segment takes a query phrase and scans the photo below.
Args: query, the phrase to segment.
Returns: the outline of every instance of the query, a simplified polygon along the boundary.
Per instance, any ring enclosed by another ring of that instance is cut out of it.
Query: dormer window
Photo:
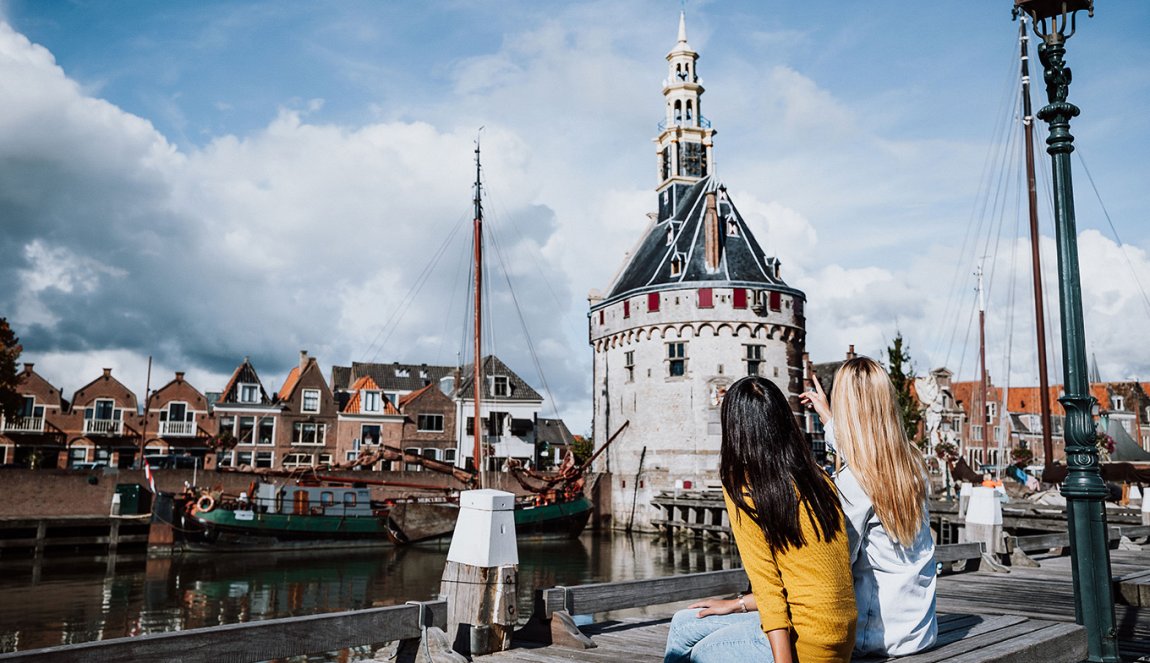
[[[303,391],[301,411],[307,413],[318,413],[320,409],[320,391],[316,389],[306,389]]]
[[[410,377],[410,370],[406,368],[398,368],[398,366],[395,370],[395,376],[399,378],[406,378]]]
[[[506,397],[510,395],[510,386],[508,377],[506,376],[497,375],[493,377],[492,386],[492,395],[498,397]]]
[[[685,263],[685,259],[682,253],[676,253],[671,262],[671,276],[678,276],[682,273]]]
[[[367,390],[362,393],[362,412],[377,412],[381,411],[381,394],[379,391]]]
[[[429,378],[429,374],[427,370],[425,369],[421,369],[419,375],[420,379],[421,379],[425,380]]]
[[[672,222],[668,226],[666,241],[666,244],[669,246],[673,244],[676,237],[680,229],[681,223]]]
[[[739,228],[737,222],[732,218],[728,218],[727,223],[727,236],[732,237],[739,237]]]
[[[252,384],[240,384],[238,391],[240,403],[255,403],[259,402],[259,392],[258,385]]]

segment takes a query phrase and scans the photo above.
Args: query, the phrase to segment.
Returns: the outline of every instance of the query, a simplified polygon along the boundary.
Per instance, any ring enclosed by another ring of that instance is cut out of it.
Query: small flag
[[[154,479],[150,465],[145,454],[143,457],[143,466],[146,478],[149,486],[149,490],[154,494],[157,493]]]

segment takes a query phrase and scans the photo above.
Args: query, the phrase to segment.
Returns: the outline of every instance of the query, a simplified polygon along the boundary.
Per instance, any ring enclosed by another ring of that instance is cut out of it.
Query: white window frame
[[[293,422],[291,446],[295,447],[299,446],[308,447],[321,447],[326,445],[326,430],[327,426],[325,423],[315,422],[298,421]],[[312,433],[310,436],[305,434],[305,431],[311,429]],[[313,441],[305,441],[306,437],[311,437]]]
[[[316,389],[304,389],[302,393],[301,402],[301,412],[308,413],[319,413],[321,408],[320,395],[320,390]]]
[[[509,377],[504,375],[496,375],[492,377],[492,393],[493,397],[510,397],[511,386]]]
[[[241,403],[256,403],[260,402],[260,390],[258,384],[248,383],[240,383],[237,388],[237,400]]]
[[[362,411],[367,412],[378,412],[382,411],[382,395],[380,391],[376,390],[364,390],[362,397]]]

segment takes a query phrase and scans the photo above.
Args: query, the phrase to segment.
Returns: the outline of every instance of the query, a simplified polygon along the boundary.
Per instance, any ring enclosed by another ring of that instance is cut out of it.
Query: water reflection
[[[124,558],[48,558],[0,561],[0,653],[55,645],[256,620],[390,605],[436,598],[447,551],[446,546],[356,551],[289,552],[266,554],[201,554],[162,559]],[[533,588],[632,579],[728,568],[739,565],[733,547],[682,543],[673,545],[648,537],[586,535],[578,540],[522,543],[520,547],[519,612],[527,617]]]

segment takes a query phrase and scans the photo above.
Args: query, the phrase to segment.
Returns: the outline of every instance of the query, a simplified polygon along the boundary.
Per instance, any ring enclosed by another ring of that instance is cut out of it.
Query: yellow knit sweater
[[[750,580],[759,611],[763,632],[788,627],[800,663],[849,662],[855,639],[856,608],[846,532],[840,530],[831,542],[817,538],[812,515],[804,501],[800,508],[804,510],[799,519],[806,544],[802,547],[772,552],[759,527],[748,515],[738,510],[730,497],[724,492],[728,514],[741,558]]]

